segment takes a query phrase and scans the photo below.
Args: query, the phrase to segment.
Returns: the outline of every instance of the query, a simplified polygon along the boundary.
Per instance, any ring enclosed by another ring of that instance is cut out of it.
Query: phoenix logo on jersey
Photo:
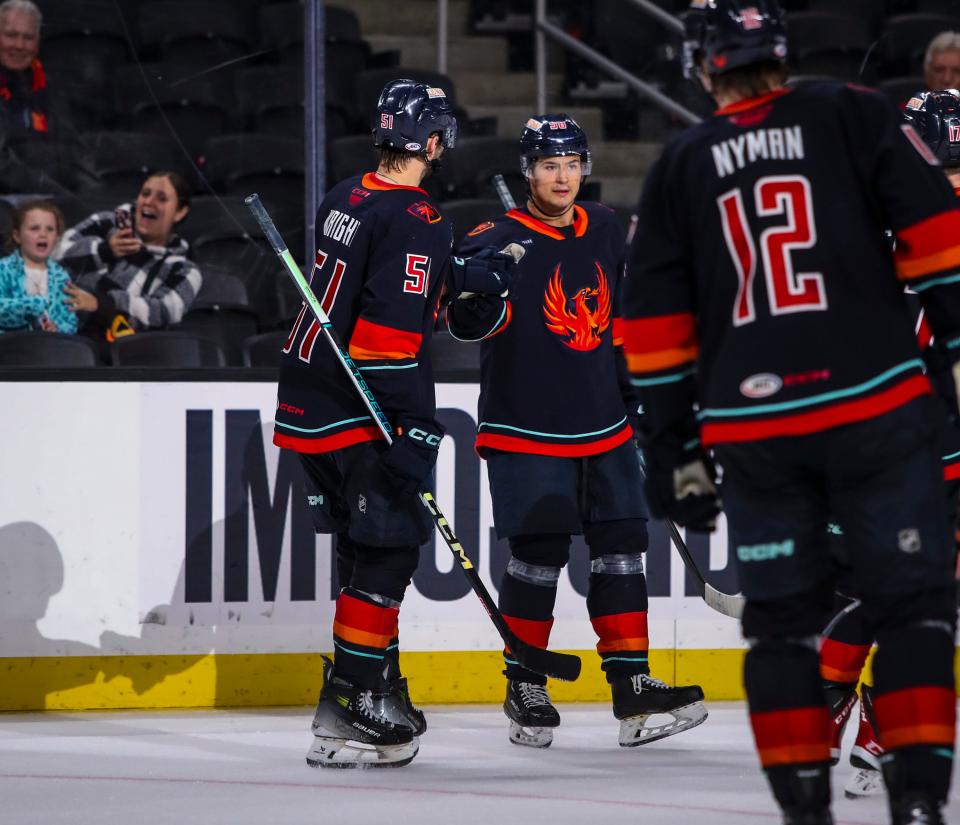
[[[545,292],[543,310],[547,328],[562,339],[565,345],[577,351],[590,351],[600,345],[603,332],[609,327],[611,318],[611,300],[608,280],[599,263],[595,263],[597,275],[596,287],[582,287],[572,297],[568,297],[564,289],[560,264],[556,267]]]

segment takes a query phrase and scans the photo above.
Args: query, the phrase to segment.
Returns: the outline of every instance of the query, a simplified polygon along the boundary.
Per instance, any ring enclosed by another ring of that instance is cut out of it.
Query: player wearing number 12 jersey
[[[719,505],[708,447],[723,467],[722,499],[746,605],[742,629],[751,646],[745,661],[745,684],[756,745],[771,787],[789,825],[830,824],[829,718],[818,666],[818,637],[829,616],[833,583],[826,528],[831,513],[844,532],[863,609],[876,641],[874,706],[894,824],[939,823],[950,783],[955,725],[952,558],[939,461],[938,422],[902,285],[919,293],[938,344],[952,362],[960,355],[960,212],[935,158],[880,94],[831,82],[784,88],[786,45],[782,11],[774,0],[694,0],[688,18],[686,58],[720,106],[715,115],[670,143],[646,180],[625,289],[627,361],[645,409],[648,502],[653,512],[692,526],[705,526]],[[892,254],[883,234],[890,227],[898,238]]]

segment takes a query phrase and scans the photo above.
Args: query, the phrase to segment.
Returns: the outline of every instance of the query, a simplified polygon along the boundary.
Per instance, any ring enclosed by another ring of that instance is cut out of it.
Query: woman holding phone
[[[122,205],[112,212],[94,213],[65,233],[54,257],[73,275],[75,283],[69,290],[68,307],[88,316],[82,331],[105,335],[108,341],[125,332],[165,327],[179,322],[199,292],[202,279],[199,269],[188,259],[188,243],[174,233],[176,225],[186,217],[190,206],[190,190],[184,179],[176,172],[162,171],[151,174],[144,182],[134,203]]]

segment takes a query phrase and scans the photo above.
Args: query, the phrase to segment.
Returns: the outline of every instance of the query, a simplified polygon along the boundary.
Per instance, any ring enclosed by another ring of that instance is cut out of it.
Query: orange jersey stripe
[[[698,359],[699,351],[698,346],[693,348],[663,350],[659,352],[642,354],[627,352],[627,365],[630,372],[635,374],[640,373],[656,372],[694,362]]]
[[[767,748],[757,748],[762,767],[767,768],[777,765],[827,761],[830,757],[830,748],[827,742],[812,744],[796,744]]]
[[[347,642],[368,647],[381,648],[387,648],[392,637],[392,633],[380,634],[372,633],[347,626],[340,622],[334,620],[333,629],[333,634],[339,638]]]
[[[417,332],[409,332],[369,321],[361,317],[357,320],[349,345],[349,354],[356,360],[391,360],[414,359],[419,351],[422,341],[422,335]]]
[[[903,280],[912,280],[953,268],[960,267],[960,245],[955,241],[960,235],[960,210],[950,210],[920,222],[897,233],[897,247],[895,253],[895,259],[898,275]]]
[[[484,448],[496,449],[509,452],[562,457],[581,457],[595,455],[612,449],[629,440],[633,434],[630,424],[625,424],[624,429],[613,435],[598,441],[575,444],[563,444],[549,443],[513,436],[509,436],[480,432],[475,442],[475,447],[482,456]]]
[[[955,726],[951,724],[919,724],[896,729],[883,730],[879,731],[880,743],[885,750],[918,745],[940,745],[953,748],[955,736]]]
[[[506,212],[506,217],[513,219],[532,230],[557,240],[563,240],[567,237],[557,229],[517,209]],[[575,205],[573,223],[575,237],[581,237],[585,234],[588,224],[588,215],[582,207]]]
[[[366,189],[376,191],[399,190],[406,190],[418,192],[428,195],[427,191],[419,187],[408,186],[399,184],[396,184],[379,177],[375,172],[365,173],[360,184]]]
[[[622,346],[625,340],[624,325],[623,318],[615,317],[612,323],[612,340],[614,346]]]
[[[841,642],[831,639],[825,639],[821,648],[820,659],[821,677],[826,680],[840,682],[854,682],[858,680],[870,650],[871,645],[854,645]]]
[[[750,422],[734,423],[704,423],[701,428],[701,441],[705,447],[721,443],[746,442],[787,435],[802,435],[876,417],[899,407],[920,396],[933,394],[930,384],[926,376],[916,375],[887,390],[867,398],[835,405],[806,413]]]
[[[329,452],[364,442],[381,440],[384,436],[377,426],[372,425],[346,430],[337,434],[321,438],[310,438],[291,436],[279,433],[274,433],[273,442],[276,446],[301,453],[322,453]]]
[[[604,653],[624,651],[646,651],[649,647],[649,640],[645,635],[644,637],[628,638],[606,641],[598,641],[596,648],[599,653]]]

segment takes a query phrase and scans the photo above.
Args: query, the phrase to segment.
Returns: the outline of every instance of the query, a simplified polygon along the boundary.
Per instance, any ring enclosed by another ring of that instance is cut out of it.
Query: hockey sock
[[[504,574],[499,596],[499,606],[506,622],[520,640],[542,648],[547,647],[553,623],[553,612],[561,568],[566,562],[569,552],[569,536],[539,535],[517,537],[510,539],[512,555]],[[510,679],[544,685],[547,678],[522,668],[512,657],[508,649],[504,649],[505,666],[504,674]]]
[[[829,716],[819,672],[819,664],[815,637],[792,639],[767,639],[757,642],[746,655],[744,678],[754,736],[761,763],[772,783],[781,772],[769,773],[773,769],[782,766],[797,766],[828,762],[830,755],[830,739]]]
[[[841,608],[824,631],[820,655],[820,672],[824,681],[839,686],[848,686],[852,690],[858,681],[872,645],[872,636],[865,621],[864,612],[859,602],[845,597],[838,597],[847,604],[840,604]]]
[[[882,631],[878,635],[878,648],[873,667],[875,685],[873,706],[880,743],[888,754],[882,759],[885,773],[892,772],[898,788],[907,793],[921,792],[940,800],[946,800],[950,784],[956,723],[954,675],[954,630],[951,622],[926,621]]]
[[[399,645],[398,626],[395,625],[385,654],[383,671],[382,671],[384,682],[389,683],[397,679],[401,676],[399,657]]]
[[[337,676],[365,689],[375,689],[382,676],[386,652],[396,628],[399,609],[399,603],[374,594],[369,594],[352,587],[345,587],[337,600],[333,631],[335,649],[334,668]]]
[[[592,560],[587,605],[592,625],[598,637],[597,650],[602,660],[601,668],[606,673],[607,681],[612,682],[616,679],[649,672],[648,656],[647,591],[641,554],[605,555]]]

